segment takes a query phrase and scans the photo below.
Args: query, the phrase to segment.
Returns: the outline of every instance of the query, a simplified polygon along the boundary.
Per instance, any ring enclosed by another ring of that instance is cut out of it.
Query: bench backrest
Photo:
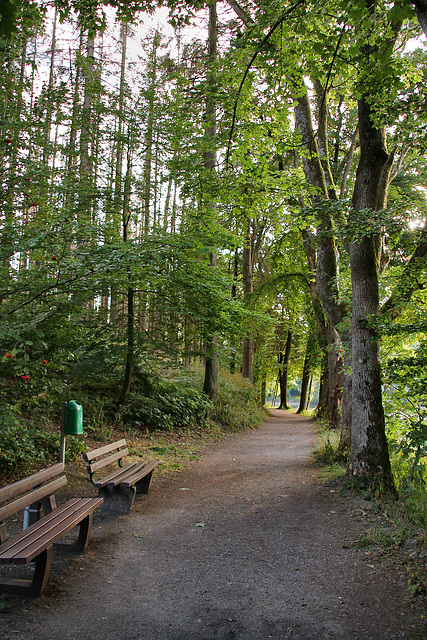
[[[83,458],[87,463],[87,470],[91,476],[97,471],[117,461],[119,461],[129,453],[126,443],[125,439],[104,446],[88,452],[83,453]]]
[[[65,475],[61,475],[64,471],[64,463],[60,462],[21,480],[0,489],[0,522],[28,506],[39,501],[48,496],[53,495],[55,491],[67,483],[67,479]]]

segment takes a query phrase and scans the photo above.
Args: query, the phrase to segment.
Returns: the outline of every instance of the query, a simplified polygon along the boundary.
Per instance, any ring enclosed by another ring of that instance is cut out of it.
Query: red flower
[[[13,355],[8,353],[7,355],[6,353],[6,357],[12,359],[13,359]]]
[[[29,376],[21,375],[21,379],[26,381],[30,380],[30,377]]]
[[[48,361],[47,360],[43,360],[42,363],[43,364],[47,364]]]

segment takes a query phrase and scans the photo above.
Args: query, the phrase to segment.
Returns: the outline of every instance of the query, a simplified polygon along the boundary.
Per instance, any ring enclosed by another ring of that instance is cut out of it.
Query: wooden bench
[[[64,464],[61,462],[5,487],[0,489],[0,563],[7,564],[23,565],[34,561],[35,565],[32,579],[0,578],[0,593],[12,593],[35,596],[39,595],[45,588],[48,580],[51,565],[53,546],[65,550],[85,550],[88,544],[91,529],[93,512],[103,501],[99,498],[78,498],[72,499],[62,506],[57,507],[54,492],[68,483],[64,472]],[[6,519],[16,514],[24,509],[24,530],[9,538],[6,527]],[[56,542],[77,525],[79,525],[77,540]]]
[[[101,510],[102,514],[121,513],[129,513],[132,507],[136,493],[147,494],[150,484],[154,468],[159,464],[158,460],[133,462],[123,466],[122,459],[130,453],[124,439],[82,454],[87,465],[90,481],[98,490],[98,495],[102,496],[104,500]],[[99,470],[118,462],[118,467],[104,477],[95,479],[95,475]]]

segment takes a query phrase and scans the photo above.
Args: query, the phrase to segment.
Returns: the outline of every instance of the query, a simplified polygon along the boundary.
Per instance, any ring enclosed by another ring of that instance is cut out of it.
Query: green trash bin
[[[66,417],[65,427],[64,431],[66,435],[77,435],[83,433],[83,408],[81,404],[74,400],[70,400],[67,404],[67,408]]]

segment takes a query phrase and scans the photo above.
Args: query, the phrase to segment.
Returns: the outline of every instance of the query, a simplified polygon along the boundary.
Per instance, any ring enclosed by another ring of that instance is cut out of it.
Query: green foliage
[[[415,350],[413,355],[405,357],[396,357],[389,362],[385,369],[385,385],[384,402],[390,446],[393,456],[393,464],[398,482],[401,486],[413,480],[416,472],[420,473],[427,479],[427,354],[426,350],[427,344],[424,340]]]
[[[336,461],[339,442],[339,433],[335,430],[329,429],[327,425],[323,425],[322,422],[319,422],[318,431],[318,437],[316,446],[313,452],[313,456],[318,463],[327,465],[330,464],[334,464]]]
[[[149,396],[143,396],[132,394],[123,416],[124,423],[149,431],[158,430],[173,431],[197,425],[202,426],[206,423],[211,403],[209,399],[202,391],[188,384],[151,378]]]
[[[246,429],[255,428],[259,426],[264,420],[266,416],[266,411],[259,404],[256,388],[248,381],[243,379],[238,375],[233,375],[222,372],[220,377],[219,384],[218,393],[215,399],[210,415],[211,420],[221,425],[225,430],[234,431],[242,431]]]
[[[7,476],[15,472],[19,474],[30,466],[48,463],[59,453],[59,438],[53,434],[42,430],[30,429],[19,421],[17,411],[10,407],[5,407],[0,410],[0,474]]]
[[[330,481],[337,478],[342,477],[345,473],[348,457],[346,453],[339,450],[340,434],[336,429],[330,429],[328,421],[319,420],[317,424],[318,434],[316,445],[313,451],[312,455],[317,464],[322,467],[321,475],[324,481]]]
[[[367,530],[364,535],[353,543],[355,547],[364,548],[380,547],[384,549],[388,549],[401,545],[405,538],[405,531],[402,529],[388,529],[380,527],[374,527],[374,528]]]
[[[54,431],[46,425],[31,422],[22,418],[17,410],[9,406],[0,409],[0,475],[9,478],[16,478],[23,474],[28,474],[29,469],[37,469],[57,461],[59,457],[60,447],[60,433],[58,428]],[[66,460],[73,460],[80,456],[83,451],[87,450],[84,440],[84,436],[66,438]]]

